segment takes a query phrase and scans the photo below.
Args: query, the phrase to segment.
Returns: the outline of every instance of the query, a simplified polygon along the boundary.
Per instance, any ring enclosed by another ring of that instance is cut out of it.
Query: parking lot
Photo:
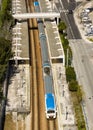
[[[76,24],[78,27],[80,31],[82,38],[86,40],[88,42],[92,42],[93,40],[93,9],[92,4],[93,6],[93,1],[89,1],[91,2],[87,2],[86,5],[83,1],[80,7],[79,5],[79,9],[78,6],[74,12],[74,15]]]

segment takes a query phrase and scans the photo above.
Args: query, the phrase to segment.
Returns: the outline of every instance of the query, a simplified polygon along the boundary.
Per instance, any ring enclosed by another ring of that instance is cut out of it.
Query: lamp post
[[[67,109],[67,105],[66,107],[66,119],[67,121],[68,114]]]
[[[65,91],[64,88],[64,84],[63,86],[63,98],[64,96]]]

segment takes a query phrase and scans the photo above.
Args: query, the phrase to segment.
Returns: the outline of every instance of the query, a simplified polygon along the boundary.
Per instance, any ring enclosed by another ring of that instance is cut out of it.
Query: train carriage
[[[55,98],[53,90],[53,80],[51,71],[52,71],[50,62],[49,57],[47,43],[46,34],[45,36],[44,26],[43,22],[41,18],[38,18],[37,20],[39,32],[40,44],[41,50],[42,60],[43,74],[44,82],[45,98],[45,108],[46,118],[48,119],[52,119],[50,118],[54,119],[56,118],[57,110],[56,112],[56,107]],[[39,4],[36,0],[36,2],[34,2],[35,11],[38,12],[40,12],[40,9]]]

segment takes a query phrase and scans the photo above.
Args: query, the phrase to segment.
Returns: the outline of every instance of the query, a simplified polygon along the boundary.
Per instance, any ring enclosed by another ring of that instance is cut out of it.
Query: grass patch
[[[89,41],[93,42],[93,38],[88,38]]]
[[[78,130],[86,130],[85,122],[82,109],[81,105],[78,100],[77,93],[78,92],[71,92],[70,90],[71,96],[71,101],[73,102],[73,106],[75,113],[76,125],[77,123]]]

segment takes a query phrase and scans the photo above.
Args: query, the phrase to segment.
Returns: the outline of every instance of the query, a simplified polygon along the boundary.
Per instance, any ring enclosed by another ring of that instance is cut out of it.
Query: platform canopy
[[[51,12],[47,13],[27,13],[21,14],[17,14],[11,15],[16,19],[23,19],[36,18],[55,18],[55,17],[59,18],[60,17],[60,13],[56,13]]]

